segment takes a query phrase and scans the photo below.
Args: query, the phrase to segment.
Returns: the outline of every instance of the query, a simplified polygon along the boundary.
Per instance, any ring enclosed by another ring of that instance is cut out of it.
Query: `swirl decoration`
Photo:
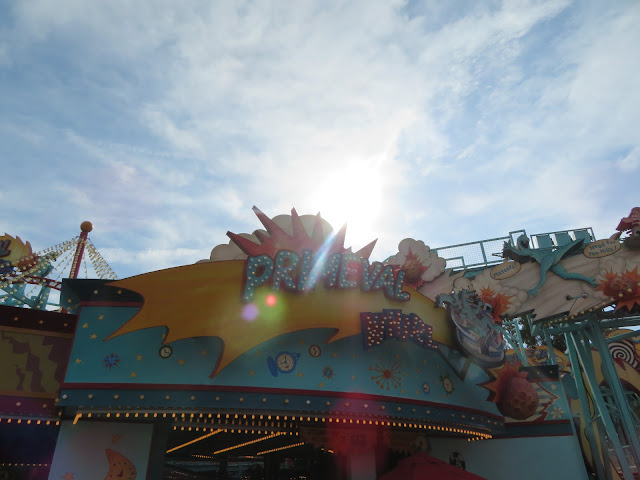
[[[620,341],[614,341],[609,344],[609,349],[611,354],[614,359],[619,359],[627,363],[633,367],[633,368],[638,369],[639,363],[635,350],[633,343],[628,340],[622,340]]]

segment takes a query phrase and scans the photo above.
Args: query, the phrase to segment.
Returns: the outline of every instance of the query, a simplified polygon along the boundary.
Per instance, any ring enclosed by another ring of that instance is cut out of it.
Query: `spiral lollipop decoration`
[[[613,358],[615,359],[619,359],[630,365],[634,368],[637,369],[640,363],[638,359],[634,345],[631,341],[627,340],[622,340],[620,341],[614,341],[609,344],[609,349]]]

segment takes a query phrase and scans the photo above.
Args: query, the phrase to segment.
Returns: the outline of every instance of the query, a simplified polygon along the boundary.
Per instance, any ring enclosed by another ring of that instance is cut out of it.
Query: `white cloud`
[[[623,158],[618,161],[617,164],[623,172],[632,172],[636,170],[640,167],[640,148],[635,147]]]
[[[572,111],[579,122],[585,137],[595,135],[608,141],[625,142],[631,137],[638,141],[637,128],[630,124],[630,120],[637,117],[637,106],[640,102],[640,96],[635,79],[640,75],[640,61],[637,47],[640,43],[640,33],[636,27],[640,16],[640,4],[633,3],[626,9],[612,9],[603,14],[598,11],[586,17],[585,24],[579,33],[582,41],[569,50],[577,67],[570,88],[568,100]]]
[[[350,183],[343,178],[332,189],[330,179],[349,171],[360,192],[357,202],[371,218],[349,220],[348,242],[357,248],[377,237],[375,256],[393,253],[401,238],[414,237],[434,247],[504,234],[511,229],[553,230],[574,224],[614,223],[620,203],[634,197],[609,198],[631,182],[628,173],[638,169],[637,113],[640,97],[634,82],[640,73],[640,59],[632,46],[640,44],[636,26],[640,11],[635,3],[608,6],[573,4],[566,1],[524,1],[495,4],[392,2],[181,2],[104,2],[29,0],[13,5],[13,26],[0,43],[0,64],[17,72],[27,64],[46,80],[26,93],[10,85],[50,115],[40,120],[31,104],[15,116],[1,118],[2,132],[25,149],[38,148],[67,162],[64,178],[51,166],[52,183],[34,191],[34,195],[56,195],[65,216],[91,217],[101,227],[109,249],[118,248],[118,233],[126,229],[138,237],[127,246],[133,259],[151,265],[140,252],[165,252],[189,245],[202,252],[186,263],[206,257],[213,246],[226,241],[224,231],[251,231],[259,226],[250,208],[254,204],[271,216],[297,209],[300,214],[335,210]],[[377,175],[354,175],[348,164]],[[340,227],[340,211],[327,220]],[[11,135],[35,124],[29,135]],[[166,258],[181,262],[182,256],[168,253]]]
[[[180,128],[171,120],[167,114],[156,109],[147,107],[143,109],[141,114],[142,122],[146,124],[153,133],[168,140],[179,151],[183,151],[192,154],[202,154],[202,145],[196,135],[188,129]]]

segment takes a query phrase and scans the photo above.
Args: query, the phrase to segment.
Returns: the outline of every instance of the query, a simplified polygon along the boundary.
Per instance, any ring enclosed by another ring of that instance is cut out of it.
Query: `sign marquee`
[[[618,240],[612,239],[604,239],[592,243],[586,247],[583,253],[587,258],[599,258],[615,254],[617,252],[621,249],[621,244]]]
[[[423,347],[428,348],[437,349],[437,345],[433,344],[432,333],[432,327],[424,322],[419,316],[413,313],[409,314],[403,314],[401,309],[386,309],[379,313],[363,312],[360,315],[365,348],[368,349],[381,344],[384,340],[395,339],[404,341],[410,340]]]
[[[294,251],[282,250],[277,253],[274,260],[267,254],[250,257],[246,260],[243,295],[243,302],[251,302],[254,298],[256,288],[270,283],[272,290],[284,289],[291,292],[306,292],[314,289],[317,282],[323,278],[325,288],[350,289],[359,287],[365,292],[382,290],[387,298],[404,302],[410,300],[410,293],[403,291],[403,283],[405,272],[401,270],[394,274],[394,267],[376,262],[370,265],[369,260],[352,253],[333,253],[328,258],[320,253],[313,258],[311,250],[303,250],[302,257]]]
[[[507,261],[493,267],[490,272],[491,277],[495,280],[503,280],[511,277],[517,274],[521,269],[521,264],[517,262],[513,261]]]

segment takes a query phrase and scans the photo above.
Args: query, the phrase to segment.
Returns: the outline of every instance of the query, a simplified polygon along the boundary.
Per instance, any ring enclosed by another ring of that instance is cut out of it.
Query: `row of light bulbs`
[[[300,416],[281,415],[229,414],[190,414],[188,418],[186,414],[147,412],[104,413],[96,412],[96,417],[113,418],[147,418],[170,418],[181,423],[193,423],[198,424],[210,422],[216,424],[221,423],[241,426],[287,428],[293,428],[296,420],[300,421],[342,424],[346,425],[381,426],[431,430],[436,431],[462,434],[485,439],[492,438],[490,434],[475,430],[451,426],[427,425],[421,423],[401,422],[382,420],[343,418]],[[0,418],[0,421],[30,424],[60,426],[60,420],[49,420],[22,418]],[[74,416],[73,424],[77,423],[81,418],[93,418],[95,413],[89,412],[85,414],[79,412]],[[194,427],[188,426],[188,432],[192,429],[206,431],[208,427],[202,426]]]
[[[454,427],[436,426],[412,423],[372,420],[364,420],[356,419],[355,425],[373,425],[412,428],[464,434],[473,436],[467,439],[469,442],[487,439],[491,439],[492,435],[482,432]],[[186,430],[204,431],[209,430],[210,432],[200,437],[168,450],[167,453],[181,448],[219,433],[250,433],[255,433],[255,429],[244,429],[240,428],[228,429],[209,427],[194,427],[188,426]],[[259,425],[264,421],[280,420],[280,415],[215,414],[215,420],[231,420],[233,425],[237,419],[239,428],[243,422],[248,427],[248,420],[258,420]],[[264,429],[266,436],[245,442],[214,452],[215,455],[273,438],[286,435],[293,436],[299,436],[299,432],[281,432]],[[60,420],[48,420],[13,418],[0,418],[0,422],[5,421],[9,423],[14,422],[20,425],[24,419],[26,424],[49,425],[60,426]],[[141,414],[138,412],[121,414],[117,411],[114,418],[150,418],[159,418],[167,418],[168,414],[155,412],[151,415],[147,412]],[[178,416],[175,412],[168,417],[189,423],[197,422],[201,419],[213,419],[213,414],[195,416],[195,414],[190,414],[188,421],[185,413]],[[319,417],[313,417],[317,421],[339,424],[354,424],[353,419],[338,419]],[[304,441],[294,444],[260,452],[256,455],[266,454],[303,445]],[[73,423],[75,425],[84,413],[78,412],[75,417]],[[1,465],[14,466],[36,466],[36,464],[10,464]],[[304,421],[304,417],[290,416],[293,422],[298,417],[300,421]],[[85,416],[92,419],[93,413],[89,412]],[[214,458],[200,455],[193,455],[200,458]],[[111,418],[111,412],[107,412],[105,418]],[[282,420],[288,420],[290,415],[285,415]],[[173,429],[178,431],[178,426],[174,425]],[[181,431],[185,430],[185,426],[180,426]],[[306,421],[311,421],[311,417],[306,417]],[[256,432],[261,435],[262,430]],[[293,426],[292,423],[286,426]]]
[[[12,423],[20,424],[24,423],[29,425],[33,424],[36,425],[57,426],[61,425],[59,420],[45,420],[41,419],[19,418],[4,418],[0,417],[0,423],[5,422],[9,424]]]
[[[312,416],[245,414],[197,414],[162,413],[114,412],[116,413],[106,412],[103,417],[110,418],[159,418],[170,418],[177,422],[201,424],[209,422],[217,424],[245,426],[258,427],[292,428],[295,421],[330,423],[338,425],[379,426],[396,427],[428,430],[460,434],[483,439],[492,438],[490,434],[477,430],[452,426],[429,425],[429,424],[382,420],[324,417]],[[201,426],[187,427],[189,432],[193,427],[197,432],[201,427],[204,432],[209,427]],[[80,411],[74,418],[74,425],[84,415]],[[93,413],[89,412],[85,416],[90,419]]]
[[[592,313],[595,311],[613,304],[617,300],[613,297],[610,297],[586,310],[583,310],[574,314],[568,315],[564,315],[555,319],[545,322],[544,326],[550,326],[559,324],[564,322],[568,320],[574,320],[578,319],[588,313]],[[618,295],[621,297],[624,295],[622,293]]]
[[[117,276],[92,243],[88,237],[87,239],[86,248],[89,256],[94,265],[94,268],[100,277],[100,278],[104,278],[117,279]]]

